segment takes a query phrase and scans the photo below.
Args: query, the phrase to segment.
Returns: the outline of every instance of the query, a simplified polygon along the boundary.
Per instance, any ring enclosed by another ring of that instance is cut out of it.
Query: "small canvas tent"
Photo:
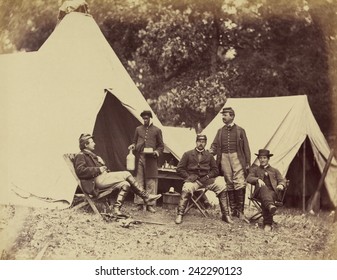
[[[76,188],[76,182],[62,158],[63,153],[78,152],[78,136],[84,132],[95,133],[103,156],[108,162],[112,170],[121,170],[127,153],[126,147],[130,144],[135,126],[140,124],[141,119],[140,114],[143,109],[151,110],[146,101],[111,48],[91,16],[76,12],[67,14],[40,49],[33,54],[13,54],[0,56],[0,74],[2,78],[0,90],[3,97],[1,120],[1,131],[5,131],[1,154],[5,156],[2,161],[5,165],[5,173],[1,177],[0,202],[6,203],[22,204],[26,205],[65,208],[71,204]],[[158,119],[153,113],[155,125],[162,127]],[[166,145],[167,149],[173,153],[170,147]]]
[[[302,171],[298,167],[302,164],[294,163],[303,144],[307,141],[310,145],[313,160],[310,162],[317,165],[319,177],[322,172],[330,152],[328,144],[317,123],[312,113],[306,95],[299,96],[278,97],[262,98],[229,98],[224,106],[231,107],[235,110],[235,123],[243,127],[246,131],[250,146],[252,162],[258,163],[255,153],[262,148],[268,148],[274,155],[270,161],[271,165],[279,169],[283,175],[288,177],[290,173],[298,177],[302,177]],[[325,189],[327,197],[321,201],[323,205],[337,206],[337,164],[334,158],[325,179]],[[208,137],[208,145],[212,143],[218,129],[224,125],[222,121],[221,115],[217,115],[212,121],[203,131]],[[296,193],[293,189],[303,188],[294,177],[290,178],[291,182],[289,193]],[[315,185],[316,190],[319,178],[316,178]],[[307,176],[311,176],[313,171],[307,172]],[[310,197],[313,190],[305,194]],[[298,193],[304,193],[301,189]],[[291,166],[292,170],[288,170]]]
[[[178,160],[182,157],[183,153],[194,148],[195,147],[196,137],[196,133],[194,129],[190,128],[180,127],[164,126],[162,129],[166,139],[167,143],[169,146],[174,152]]]

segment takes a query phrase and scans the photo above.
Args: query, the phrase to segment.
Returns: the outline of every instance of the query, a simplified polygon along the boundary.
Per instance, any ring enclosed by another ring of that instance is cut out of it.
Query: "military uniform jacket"
[[[177,174],[183,178],[185,182],[194,182],[201,179],[201,182],[206,186],[214,182],[216,176],[217,177],[219,173],[216,162],[214,158],[211,153],[205,150],[202,153],[201,158],[202,159],[198,160],[198,150],[194,149],[184,153],[181,159],[178,164],[177,169]]]
[[[145,148],[151,148],[155,151],[156,151],[160,154],[163,152],[164,148],[163,138],[162,135],[162,131],[157,127],[152,124],[149,125],[151,126],[146,127],[143,125],[137,127],[135,131],[133,142],[135,145],[135,152],[137,153],[141,153],[144,149]]]
[[[83,190],[84,191],[89,194],[93,194],[95,190],[94,178],[101,174],[100,169],[101,166],[105,166],[99,161],[98,156],[91,152],[84,150],[83,150],[77,154],[74,159],[74,166],[76,174],[80,180]]]
[[[136,167],[138,167],[139,155],[143,152],[144,148],[152,148],[154,152],[156,150],[160,156],[164,149],[164,144],[161,129],[151,124],[147,127],[143,125],[137,127],[135,131],[133,142],[135,145]],[[147,178],[156,178],[158,175],[158,168],[157,163],[158,159],[152,155],[146,155],[146,167],[145,174]]]
[[[256,185],[258,180],[259,179],[264,180],[265,172],[267,172],[272,186],[274,191],[277,192],[276,187],[277,185],[281,185],[286,186],[286,181],[281,174],[278,169],[271,167],[269,164],[267,168],[260,167],[262,166],[253,165],[250,169],[249,172],[247,179],[246,179],[249,184]]]
[[[246,166],[250,166],[251,159],[251,155],[249,145],[249,143],[244,129],[239,126],[235,124],[233,128],[237,130],[237,137],[236,141],[237,145],[237,151],[238,157],[242,166],[244,170],[246,170]],[[222,129],[225,129],[225,126],[224,126],[218,130],[216,135],[212,144],[211,143],[210,151],[212,154],[217,156],[217,160],[216,161],[219,168],[219,170],[221,170],[220,166],[221,162],[221,157]]]

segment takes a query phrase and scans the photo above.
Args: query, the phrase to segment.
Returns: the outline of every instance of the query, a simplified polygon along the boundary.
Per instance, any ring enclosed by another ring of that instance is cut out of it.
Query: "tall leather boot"
[[[236,211],[239,218],[247,223],[249,223],[249,220],[244,216],[244,212],[245,194],[245,188],[240,188],[242,189],[235,190],[234,194],[235,194],[236,207]]]
[[[123,186],[122,186],[120,190],[116,199],[116,201],[113,207],[114,211],[114,214],[118,216],[123,215],[121,211],[120,210],[122,206],[129,191],[129,186],[127,185]]]
[[[183,219],[183,216],[189,200],[190,194],[188,192],[182,191],[180,199],[178,206],[177,216],[175,222],[177,224],[181,224]]]
[[[150,194],[141,188],[139,184],[133,176],[130,176],[125,179],[130,183],[131,187],[131,189],[134,193],[142,198],[146,204],[150,202],[154,201],[158,199],[163,195],[159,194],[155,195]]]
[[[227,193],[229,200],[230,211],[232,216],[235,217],[239,217],[239,216],[236,210],[236,204],[235,195],[235,191],[233,190],[228,190]]]
[[[242,188],[242,189],[241,193],[242,191],[241,201],[243,202],[239,203],[240,205],[240,210],[239,208],[240,213],[244,214],[244,208],[245,198],[246,192],[246,188]]]
[[[226,223],[233,224],[233,220],[231,218],[229,209],[227,193],[226,191],[222,191],[218,196],[220,208],[222,215],[222,220],[226,222]]]

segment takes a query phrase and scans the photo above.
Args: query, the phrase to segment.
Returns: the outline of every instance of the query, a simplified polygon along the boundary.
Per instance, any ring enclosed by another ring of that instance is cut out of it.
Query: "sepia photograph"
[[[0,264],[10,260],[186,260],[255,260],[260,261],[337,260],[337,0],[29,0],[0,0],[0,124],[1,128],[0,199]],[[228,275],[228,271],[216,268],[207,275]],[[234,267],[231,275],[240,275],[240,269]],[[189,275],[201,275],[192,268]]]

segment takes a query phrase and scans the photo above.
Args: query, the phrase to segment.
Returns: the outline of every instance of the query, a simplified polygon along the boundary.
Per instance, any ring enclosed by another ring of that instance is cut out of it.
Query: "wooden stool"
[[[203,204],[202,204],[200,200],[202,197],[208,190],[205,188],[201,188],[199,189],[193,193],[192,194],[187,205],[184,215],[194,206],[199,210],[204,217],[209,217],[209,215]]]

